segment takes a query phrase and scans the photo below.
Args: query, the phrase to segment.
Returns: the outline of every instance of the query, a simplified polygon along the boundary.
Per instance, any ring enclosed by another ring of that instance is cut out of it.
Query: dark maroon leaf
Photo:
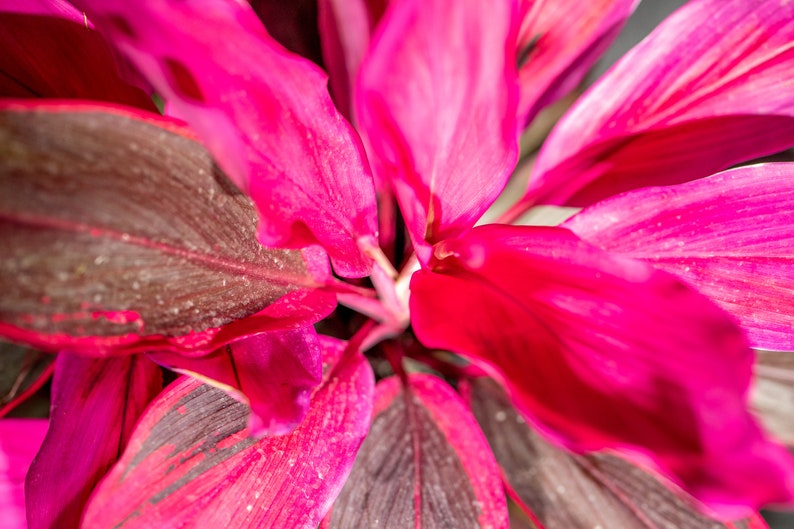
[[[153,404],[141,420],[124,455],[95,492],[87,508],[83,524],[86,529],[178,528],[182,529],[249,528],[315,528],[346,480],[356,454],[369,426],[372,408],[373,373],[362,355],[348,351],[340,357],[341,343],[324,340],[326,366],[323,382],[315,392],[306,418],[292,434],[254,441],[248,434],[246,424],[249,408],[220,390],[185,376],[175,382]]]
[[[29,529],[76,529],[79,525],[84,505],[95,486],[119,457],[131,435],[136,422],[145,408],[162,388],[162,375],[159,367],[141,354],[105,359],[90,358],[63,352],[58,355],[53,383],[53,399],[49,430],[27,476],[25,491]]]
[[[506,394],[493,380],[483,378],[470,381],[462,388],[501,466],[512,496],[541,529],[750,529],[767,527],[760,518],[724,524],[704,516],[692,500],[675,487],[635,465],[615,456],[601,453],[583,456],[570,453],[553,446],[538,435],[514,408]]]
[[[0,114],[0,253],[0,333],[45,348],[63,348],[91,354],[152,349],[208,352],[239,337],[262,330],[298,327],[323,317],[336,305],[333,295],[315,290],[325,279],[329,267],[316,250],[295,251],[264,249],[256,240],[256,212],[249,199],[237,190],[216,168],[209,154],[176,123],[154,115],[110,108],[57,104],[39,108],[13,103]]]
[[[794,352],[784,351],[757,351],[757,358],[754,368],[755,377],[751,393],[751,404],[760,416],[765,428],[789,446],[794,446]]]
[[[349,479],[321,527],[327,529],[376,527],[391,528],[508,528],[506,505],[498,469],[480,429],[460,398],[442,379],[427,375],[409,375],[407,387],[396,377],[383,380],[377,386],[371,429],[359,453]]]
[[[53,369],[54,355],[0,340],[0,417],[4,416],[19,404],[36,392],[51,377]]]

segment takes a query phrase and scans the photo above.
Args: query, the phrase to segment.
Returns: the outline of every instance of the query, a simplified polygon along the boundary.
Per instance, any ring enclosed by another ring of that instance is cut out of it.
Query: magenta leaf
[[[153,111],[157,110],[148,94],[127,82],[122,75],[125,65],[121,65],[108,45],[81,12],[64,0],[0,0],[0,25],[4,30],[0,34],[0,49],[4,50],[0,58],[0,95],[7,97],[29,98],[36,97],[82,99],[114,102]]]
[[[521,22],[517,43],[521,97],[519,107],[519,120],[522,124],[532,120],[539,110],[576,88],[596,61],[605,52],[640,0],[601,0],[586,2],[575,0],[520,0]]]
[[[780,163],[739,168],[707,178],[673,187],[641,189],[608,199],[582,211],[564,224],[583,239],[611,253],[646,260],[654,266],[678,276],[736,316],[746,331],[753,347],[780,350],[794,350],[794,297],[794,165]]]
[[[311,251],[264,249],[255,238],[256,212],[248,199],[217,170],[207,152],[178,126],[164,118],[103,107],[57,104],[36,108],[13,104],[0,114],[0,142],[6,149],[0,163],[0,249],[4,258],[0,262],[0,332],[15,340],[26,341],[40,348],[62,348],[94,354],[151,349],[208,352],[241,336],[270,329],[299,327],[324,317],[335,305],[334,295],[316,290],[326,279],[328,266]]]
[[[794,352],[758,351],[754,370],[755,376],[751,394],[751,401],[754,409],[760,417],[765,428],[783,441],[790,447],[794,446]]]
[[[374,383],[371,369],[362,355],[344,351],[340,342],[323,341],[325,369],[323,381],[314,394],[308,415],[292,434],[255,440],[248,435],[246,424],[249,408],[217,389],[186,377],[172,384],[150,408],[141,420],[122,458],[94,493],[83,520],[83,528],[112,528],[122,529],[178,526],[183,529],[226,527],[316,528],[346,480],[360,445],[369,427]]]
[[[260,334],[234,342],[207,356],[191,357],[170,353],[156,353],[149,355],[157,362],[181,373],[193,376],[226,391],[232,396],[252,407],[247,428],[251,435],[256,437],[285,434],[294,430],[304,418],[309,408],[311,393],[321,381],[322,369],[321,351],[317,336],[312,327],[295,331],[275,331]]]
[[[511,2],[493,2],[481,0],[442,1],[408,0],[390,3],[373,39],[369,52],[361,66],[356,89],[355,113],[377,177],[392,184],[414,243],[425,240],[432,243],[461,233],[473,225],[501,192],[514,166],[517,154],[515,112],[517,101],[513,19],[515,15]]]
[[[294,0],[287,2],[279,0],[251,0],[249,3],[271,36],[288,50],[318,63],[322,62],[320,39],[318,28],[318,9],[317,0]]]
[[[131,3],[126,1],[84,0],[80,1],[99,28],[137,66],[169,104],[169,109],[191,125],[230,178],[253,198],[260,216],[258,236],[265,246],[298,248],[319,242],[328,252],[336,271],[345,277],[369,275],[372,264],[361,249],[375,244],[377,225],[374,187],[362,147],[355,132],[336,110],[327,91],[325,75],[313,64],[287,52],[268,35],[253,11],[243,2],[212,2],[205,4],[153,1]]]
[[[76,529],[79,525],[84,507],[94,487],[116,461],[128,442],[135,424],[145,408],[162,388],[162,377],[159,367],[140,354],[106,359],[90,358],[63,352],[58,355],[53,383],[53,396],[50,426],[47,435],[26,479],[26,497],[29,529]]]
[[[519,408],[545,433],[576,452],[615,447],[652,464],[722,516],[744,515],[767,502],[791,502],[794,498],[794,463],[782,447],[766,439],[747,409],[746,398],[754,355],[730,316],[670,275],[638,261],[608,255],[560,228],[518,227],[492,225],[473,229],[466,237],[437,244],[431,268],[417,272],[412,279],[411,317],[415,333],[426,347],[451,350],[477,361],[506,382]]]
[[[0,340],[0,417],[4,416],[19,404],[31,396],[49,380],[52,374],[55,356],[44,352]]]
[[[0,527],[7,529],[29,529],[26,520],[24,490],[25,476],[35,455],[39,449],[46,433],[48,424],[46,420],[40,419],[0,419]]]
[[[687,3],[614,66],[559,122],[539,154],[525,202],[585,205],[626,190],[651,185],[680,183],[712,174],[734,164],[782,150],[794,144],[794,98],[789,86],[794,66],[794,5],[784,0],[697,0]]]
[[[508,528],[507,510],[499,472],[486,441],[476,422],[460,398],[445,381],[434,376],[415,374],[408,376],[406,387],[396,376],[381,381],[376,388],[372,425],[359,453],[349,479],[321,527],[325,529],[372,527],[449,527]]]
[[[702,514],[695,503],[673,485],[661,480],[643,469],[613,455],[604,454],[576,455],[560,449],[546,441],[527,424],[521,415],[511,404],[508,397],[495,381],[483,378],[469,382],[466,388],[468,400],[499,462],[513,497],[543,529],[591,529],[595,527],[614,529],[758,529],[767,527],[756,514],[744,521],[723,524]]]

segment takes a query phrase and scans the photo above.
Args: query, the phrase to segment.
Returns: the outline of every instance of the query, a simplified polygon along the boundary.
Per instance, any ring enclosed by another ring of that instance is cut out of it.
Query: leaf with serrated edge
[[[234,527],[239,529],[268,528],[315,528],[346,480],[356,454],[370,424],[374,381],[371,369],[363,356],[344,351],[340,342],[327,339],[323,341],[325,370],[323,382],[314,393],[309,413],[293,434],[254,441],[248,434],[246,421],[249,409],[223,392],[189,378],[179,379],[156,400],[141,420],[122,458],[95,492],[87,508],[82,527],[86,529],[111,528],[124,529],[157,527],[204,528]]]
[[[378,383],[371,430],[360,451],[349,480],[321,528],[328,529],[371,527],[426,527],[498,529],[508,527],[507,510],[496,463],[476,422],[459,397],[442,379],[428,375],[414,374],[408,376],[408,385],[404,386],[396,376]]]
[[[250,201],[218,171],[208,153],[175,122],[150,114],[106,106],[54,103],[44,107],[11,101],[0,115],[0,288],[0,334],[44,348],[101,354],[157,349],[162,350],[207,352],[239,337],[263,330],[298,327],[322,318],[336,305],[332,295],[315,290],[328,274],[328,264],[315,250],[293,251],[263,248],[256,240],[256,213]]]
[[[766,526],[758,517],[725,525],[701,514],[692,500],[686,497],[675,486],[624,460],[609,454],[575,455],[555,447],[543,439],[525,422],[495,381],[483,378],[474,380],[463,386],[463,392],[483,430],[502,468],[511,495],[543,529],[549,529],[665,529],[721,529],[762,528]]]

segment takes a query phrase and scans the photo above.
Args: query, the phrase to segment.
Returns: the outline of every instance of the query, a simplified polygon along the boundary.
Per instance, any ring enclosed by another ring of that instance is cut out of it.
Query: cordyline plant
[[[3,527],[25,526],[21,489],[14,487],[25,473],[24,504],[28,528],[508,527],[508,495],[536,528],[765,527],[755,509],[794,502],[794,462],[747,409],[754,348],[764,349],[758,383],[785,389],[793,345],[794,165],[773,163],[723,170],[794,146],[794,4],[784,0],[694,0],[668,19],[593,86],[561,119],[539,151],[526,191],[494,224],[474,226],[505,187],[518,162],[518,138],[539,111],[576,87],[636,5],[636,0],[320,0],[318,20],[325,70],[275,43],[252,7],[240,1],[2,0],[0,139],[0,333],[10,341],[57,354],[53,369],[44,356],[17,346],[3,346],[4,364],[15,384],[3,390],[2,414],[32,392],[54,371],[50,422],[3,420]],[[524,213],[540,204],[585,207],[559,227],[510,225]],[[790,415],[767,398],[768,429],[791,442]],[[291,25],[264,1],[253,7],[282,32]],[[158,113],[151,94],[166,102]]]

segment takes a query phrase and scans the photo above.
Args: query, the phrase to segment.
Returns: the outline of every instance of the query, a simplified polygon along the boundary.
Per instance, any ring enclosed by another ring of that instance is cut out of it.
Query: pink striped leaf
[[[649,462],[723,517],[743,515],[765,503],[794,501],[794,464],[784,448],[766,439],[746,407],[753,355],[739,329],[726,313],[670,275],[639,261],[612,256],[583,242],[566,229],[490,225],[476,228],[464,237],[437,244],[433,263],[412,277],[411,316],[414,331],[426,347],[454,351],[476,361],[505,381],[521,411],[538,427],[556,441],[577,452],[614,447]]]
[[[304,418],[309,408],[311,393],[320,382],[322,373],[321,351],[317,336],[312,327],[294,331],[276,331],[263,333],[234,342],[207,356],[191,357],[170,353],[151,353],[151,358],[175,371],[192,376],[226,391],[238,400],[249,405],[251,409],[248,424],[249,433],[255,437],[286,434],[294,430]]]
[[[640,0],[600,0],[593,2],[581,2],[577,0],[520,0],[519,5],[521,13],[521,24],[517,43],[521,97],[519,105],[519,121],[522,125],[533,119],[539,110],[576,88],[594,64],[607,49],[637,5]]]
[[[342,344],[329,339],[324,342],[324,380],[314,393],[308,414],[299,427],[289,435],[265,438],[258,441],[250,437],[246,425],[249,408],[233,399],[224,392],[187,377],[177,380],[153,404],[141,420],[124,454],[95,492],[86,510],[82,527],[123,529],[178,526],[182,528],[241,527],[316,528],[344,484],[364,436],[369,428],[374,384],[372,371],[363,356],[344,350]]]
[[[517,156],[515,112],[516,99],[515,86],[516,80],[513,19],[514,7],[510,1],[463,0],[450,3],[442,0],[407,0],[390,4],[372,41],[369,53],[361,65],[356,92],[355,113],[377,177],[390,183],[398,199],[411,236],[415,243],[434,242],[459,234],[472,226],[502,190],[513,168]]]
[[[408,376],[406,386],[396,376],[381,381],[376,388],[372,426],[357,458],[349,479],[321,527],[325,529],[372,527],[449,527],[508,528],[506,503],[496,462],[479,427],[461,399],[445,381],[431,375],[413,374]]]
[[[85,504],[95,486],[115,462],[126,446],[138,419],[147,405],[162,390],[162,375],[158,366],[140,354],[106,359],[90,358],[63,352],[58,355],[53,383],[53,396],[50,426],[41,448],[27,476],[25,489],[29,529],[78,529]]]
[[[25,476],[35,455],[39,449],[47,431],[48,423],[45,419],[0,419],[0,527],[7,529],[29,529],[26,520],[24,489]]]
[[[794,164],[781,163],[751,166],[732,170],[707,178],[673,187],[641,189],[608,199],[586,209],[563,224],[585,240],[611,253],[646,260],[654,266],[676,275],[716,302],[738,319],[746,331],[753,347],[780,350],[794,350]]]
[[[785,0],[693,0],[671,16],[597,82],[557,125],[540,152],[524,203],[543,203],[586,205],[619,192],[650,185],[680,183],[703,177],[740,162],[780,151],[794,144],[794,97],[789,87],[794,74],[794,5]]]
[[[606,453],[579,455],[562,450],[542,438],[512,405],[508,397],[495,381],[481,377],[464,385],[464,393],[491,446],[505,476],[511,495],[537,525],[545,529],[591,529],[595,527],[614,529],[766,529],[766,525],[757,514],[740,521],[722,523],[701,512],[702,508],[672,484],[625,460]]]
[[[121,63],[107,44],[81,12],[64,0],[0,0],[0,26],[4,28],[0,35],[0,92],[3,97],[29,98],[35,97],[82,99],[114,102],[156,112],[155,106],[148,94],[124,79],[127,65]]]
[[[328,251],[336,271],[345,277],[364,276],[370,273],[371,263],[361,249],[375,244],[377,225],[374,187],[363,149],[354,131],[336,110],[327,91],[325,75],[315,65],[282,49],[267,33],[255,14],[245,2],[210,0],[198,3],[157,0],[131,3],[124,0],[83,0],[74,3],[83,6],[97,26],[138,68],[167,101],[171,110],[190,124],[230,178],[252,198],[261,217],[257,236],[267,246],[297,248],[319,243]]]
[[[7,149],[0,161],[0,283],[0,334],[46,349],[66,348],[94,355],[155,349],[160,350],[209,352],[239,337],[266,330],[299,327],[324,317],[335,305],[334,295],[316,290],[327,280],[328,264],[317,252],[264,249],[255,238],[256,214],[251,202],[218,171],[208,153],[179,126],[159,116],[106,107],[64,104],[9,103],[0,115],[0,143]]]
[[[794,353],[787,351],[758,351],[754,371],[755,376],[753,385],[751,389],[751,401],[753,408],[760,417],[765,428],[790,447],[794,447]]]
[[[0,417],[7,415],[11,410],[34,394],[51,378],[56,356],[23,346],[0,340]]]

